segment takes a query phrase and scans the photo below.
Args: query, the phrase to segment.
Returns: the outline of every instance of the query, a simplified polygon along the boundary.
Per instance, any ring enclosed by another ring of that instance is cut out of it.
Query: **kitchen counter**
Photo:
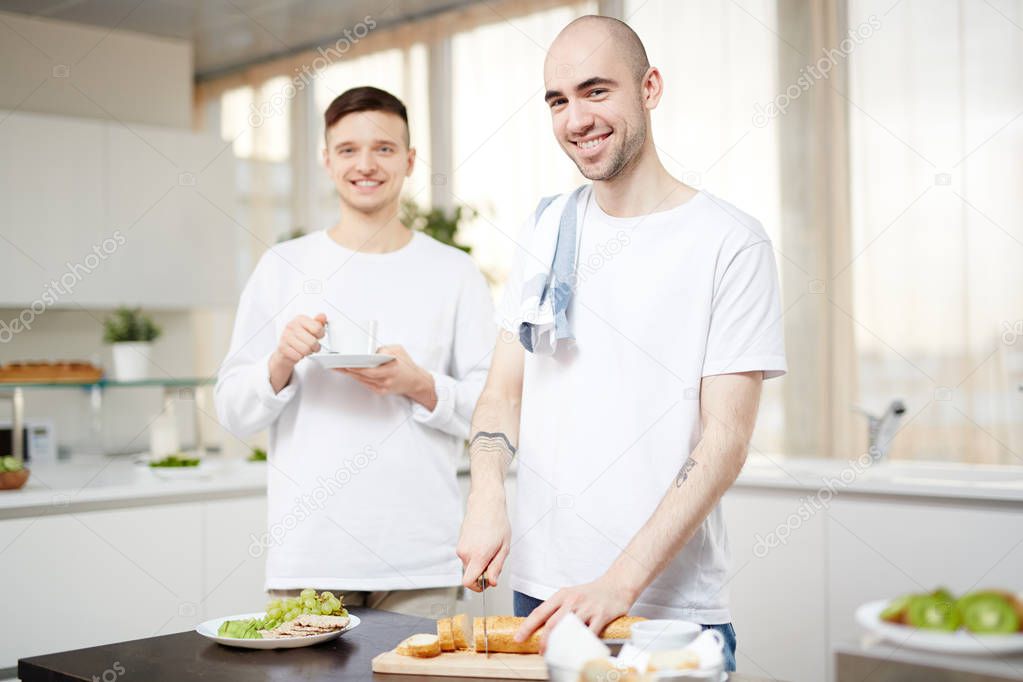
[[[68,461],[30,466],[31,476],[23,490],[0,492],[0,519],[34,517],[76,512],[265,495],[267,464],[210,457],[204,465],[209,467],[208,477],[171,480],[162,479],[145,465],[134,464],[134,457],[78,456]],[[829,490],[834,494],[871,495],[982,501],[1000,505],[1023,505],[1023,467],[1001,466],[979,466],[892,461],[861,467],[839,460],[790,458],[755,454],[750,456],[735,485],[739,488],[798,490],[821,493]],[[468,462],[460,462],[456,470],[461,478],[468,479]],[[514,465],[507,476],[515,479]]]
[[[228,499],[266,494],[266,463],[211,458],[202,466],[210,468],[206,477],[169,480],[160,478],[146,465],[134,463],[134,457],[79,456],[69,461],[51,464],[29,465],[31,472],[29,480],[21,490],[0,492],[0,520],[160,504]]]
[[[351,609],[363,622],[356,629],[334,641],[317,646],[287,650],[265,651],[229,648],[210,641],[193,632],[188,632],[22,659],[18,665],[18,675],[22,682],[78,682],[95,679],[112,680],[120,677],[155,682],[201,679],[211,682],[250,682],[290,680],[375,680],[379,682],[448,682],[463,678],[382,674],[371,672],[371,660],[378,654],[391,649],[400,641],[417,632],[433,632],[435,626],[432,620],[369,609]],[[732,682],[765,682],[762,678],[733,673],[728,679]]]
[[[836,682],[859,682],[873,676],[879,681],[891,679],[964,680],[971,682],[1005,682],[1023,680],[1023,654],[997,655],[993,653],[979,656],[946,654],[916,649],[882,640],[872,635],[865,635],[859,643],[834,646]]]
[[[1023,466],[975,465],[955,463],[935,463],[893,460],[876,463],[844,460],[790,458],[779,455],[751,454],[734,486],[741,488],[769,488],[816,492],[824,496],[837,495],[870,495],[980,501],[1001,505],[1023,506]]]

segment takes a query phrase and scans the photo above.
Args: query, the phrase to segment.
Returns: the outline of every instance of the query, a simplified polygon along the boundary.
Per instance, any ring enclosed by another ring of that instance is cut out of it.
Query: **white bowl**
[[[711,668],[691,670],[659,671],[655,673],[655,679],[662,680],[703,680],[707,682],[724,682],[728,678],[721,665]],[[558,667],[548,664],[547,668],[549,682],[577,682],[581,671]],[[614,661],[613,657],[608,660]]]
[[[650,652],[657,651],[664,651],[684,648],[695,639],[702,631],[702,626],[697,623],[681,620],[662,619],[642,621],[635,623],[631,626],[631,644],[642,650]]]

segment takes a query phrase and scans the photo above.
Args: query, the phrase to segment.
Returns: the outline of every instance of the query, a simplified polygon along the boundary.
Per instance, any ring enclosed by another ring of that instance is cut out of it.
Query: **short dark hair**
[[[379,111],[393,114],[399,116],[405,124],[406,131],[405,138],[406,147],[410,145],[410,135],[407,112],[406,108],[402,101],[389,92],[370,86],[361,86],[349,89],[334,99],[324,113],[325,137],[330,128],[346,115],[367,111]]]

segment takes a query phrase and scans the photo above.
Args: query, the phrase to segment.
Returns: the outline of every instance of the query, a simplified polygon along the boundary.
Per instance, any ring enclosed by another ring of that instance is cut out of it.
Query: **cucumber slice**
[[[955,608],[955,603],[949,600],[931,595],[913,597],[908,607],[907,618],[909,624],[922,629],[946,631],[953,631],[958,628],[961,621],[959,610]]]
[[[991,593],[978,593],[964,598],[958,606],[957,610],[961,613],[962,620],[965,626],[969,631],[980,634],[1011,634],[1020,630],[1020,621],[1015,609],[1002,595]]]

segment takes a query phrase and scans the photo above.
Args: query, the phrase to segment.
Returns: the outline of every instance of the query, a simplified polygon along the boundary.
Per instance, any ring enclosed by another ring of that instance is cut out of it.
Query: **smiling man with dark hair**
[[[462,506],[455,468],[487,369],[493,340],[492,307],[488,285],[469,255],[400,223],[400,193],[415,164],[405,106],[394,95],[368,85],[343,92],[326,110],[323,164],[339,196],[339,221],[332,227],[274,246],[262,257],[241,296],[229,353],[219,372],[215,395],[219,420],[239,437],[270,427],[266,588],[275,596],[293,596],[302,588],[344,591],[345,603],[435,618],[453,608],[461,571],[454,552]],[[371,368],[330,369],[307,357],[321,350],[327,322],[333,327],[374,322],[383,345],[374,350],[396,358]]]
[[[734,670],[735,641],[725,588],[729,572],[729,552],[719,501],[742,468],[755,422],[763,379],[785,373],[779,290],[771,243],[760,222],[712,194],[689,187],[671,176],[658,158],[651,129],[651,112],[661,99],[664,83],[632,28],[612,18],[582,17],[565,28],[550,47],[544,67],[545,93],[557,142],[591,184],[567,194],[542,200],[523,228],[519,252],[497,315],[502,328],[485,388],[475,412],[470,443],[471,488],[458,550],[464,566],[463,585],[474,590],[482,573],[493,586],[501,576],[507,558],[516,614],[528,617],[516,636],[520,640],[544,625],[544,642],[552,624],[573,611],[596,632],[624,613],[695,621],[724,636],[728,669]],[[514,523],[509,524],[502,480],[512,458],[519,459]],[[578,266],[615,241],[615,253],[581,279]]]

